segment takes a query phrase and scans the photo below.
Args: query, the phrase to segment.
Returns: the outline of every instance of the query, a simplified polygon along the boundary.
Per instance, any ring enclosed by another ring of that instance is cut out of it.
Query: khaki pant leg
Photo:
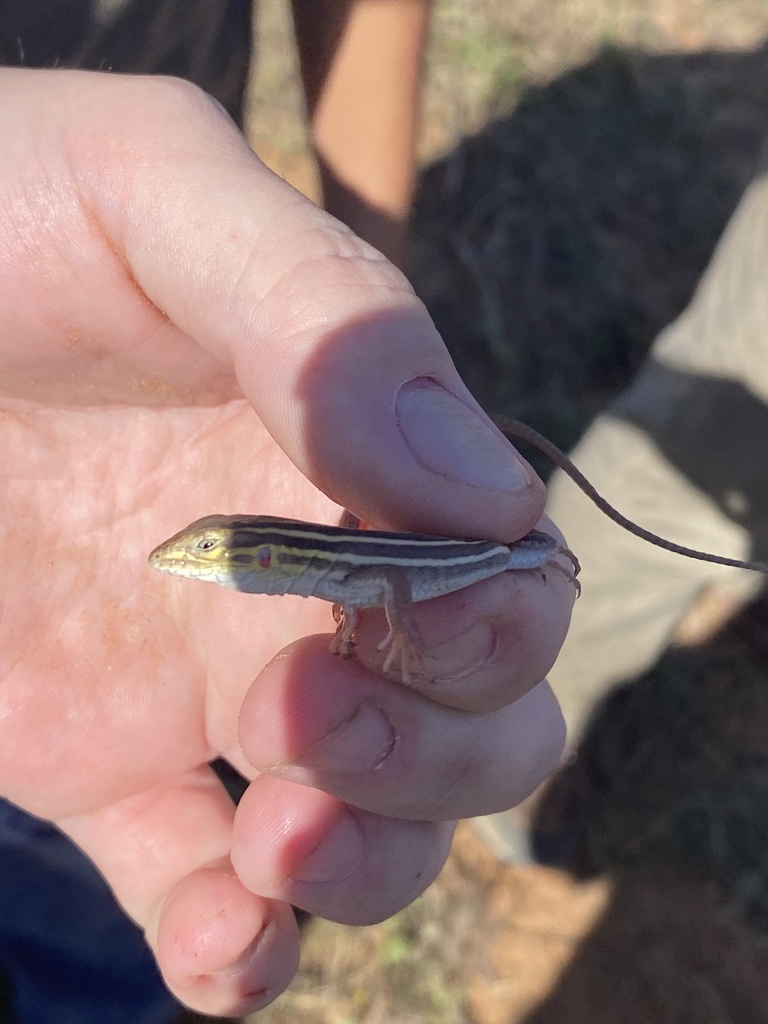
[[[762,171],[745,194],[687,311],[659,337],[635,382],[590,429],[572,454],[575,462],[610,502],[644,527],[683,544],[732,557],[768,559],[768,173]],[[715,587],[743,601],[765,581],[758,575],[686,559],[652,547],[611,524],[559,471],[553,478],[548,509],[583,564],[583,596],[576,604],[572,629],[550,679],[562,704],[572,742],[577,740],[595,702],[616,683],[650,666],[674,636],[675,628],[705,588]]]

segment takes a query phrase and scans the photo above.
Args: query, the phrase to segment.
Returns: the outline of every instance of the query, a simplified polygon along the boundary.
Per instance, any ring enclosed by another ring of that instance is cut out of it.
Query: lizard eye
[[[207,551],[211,549],[216,546],[216,540],[209,538],[205,538],[199,542],[197,546],[198,550]]]

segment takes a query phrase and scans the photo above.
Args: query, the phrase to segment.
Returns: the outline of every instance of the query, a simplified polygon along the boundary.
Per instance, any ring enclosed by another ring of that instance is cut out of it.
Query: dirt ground
[[[768,5],[757,0],[437,0],[428,71],[420,175],[409,270],[468,383],[488,409],[524,418],[567,449],[630,378],[657,332],[685,307],[718,238],[753,172],[768,125]],[[598,710],[582,756],[554,788],[550,801],[567,800],[581,826],[567,870],[501,866],[464,824],[441,878],[414,906],[376,928],[350,929],[315,920],[306,927],[302,971],[287,995],[258,1017],[260,1024],[377,1024],[587,1024],[753,1024],[768,1018],[768,605],[760,601],[744,610],[715,608],[643,678],[625,684]],[[316,182],[304,144],[287,16],[279,6],[263,4],[259,68],[250,127],[257,152],[312,196]]]

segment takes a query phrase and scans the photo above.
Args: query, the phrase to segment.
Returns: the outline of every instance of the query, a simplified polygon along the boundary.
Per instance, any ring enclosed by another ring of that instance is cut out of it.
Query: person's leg
[[[768,173],[762,173],[750,186],[737,209],[689,308],[656,342],[647,363],[632,385],[591,428],[573,453],[574,460],[601,492],[625,514],[656,532],[694,547],[734,557],[765,557],[768,547]],[[582,561],[584,592],[562,653],[550,677],[563,706],[572,741],[577,741],[593,702],[615,682],[650,666],[671,639],[676,627],[704,587],[712,586],[745,597],[763,583],[759,576],[686,559],[655,549],[612,525],[558,471],[551,481],[549,511]]]
[[[768,172],[762,170],[745,194],[687,311],[659,337],[637,379],[585,435],[571,456],[599,491],[625,515],[655,532],[686,545],[732,557],[766,559],[768,547]],[[550,679],[566,718],[572,752],[596,703],[616,684],[650,667],[674,638],[677,627],[705,589],[718,590],[723,607],[736,607],[765,582],[758,575],[683,558],[654,548],[613,525],[558,471],[552,479],[548,510],[582,563],[583,594],[575,609],[571,630]],[[499,855],[510,861],[526,856],[528,808],[482,821],[480,829]]]

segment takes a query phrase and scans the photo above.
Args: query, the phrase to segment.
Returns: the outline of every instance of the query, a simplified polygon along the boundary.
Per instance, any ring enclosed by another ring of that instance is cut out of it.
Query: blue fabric
[[[0,800],[0,969],[8,978],[12,992],[12,1024],[161,1024],[178,1018],[181,1008],[166,989],[140,930],[126,917],[90,861],[52,825],[28,815],[7,801]]]

